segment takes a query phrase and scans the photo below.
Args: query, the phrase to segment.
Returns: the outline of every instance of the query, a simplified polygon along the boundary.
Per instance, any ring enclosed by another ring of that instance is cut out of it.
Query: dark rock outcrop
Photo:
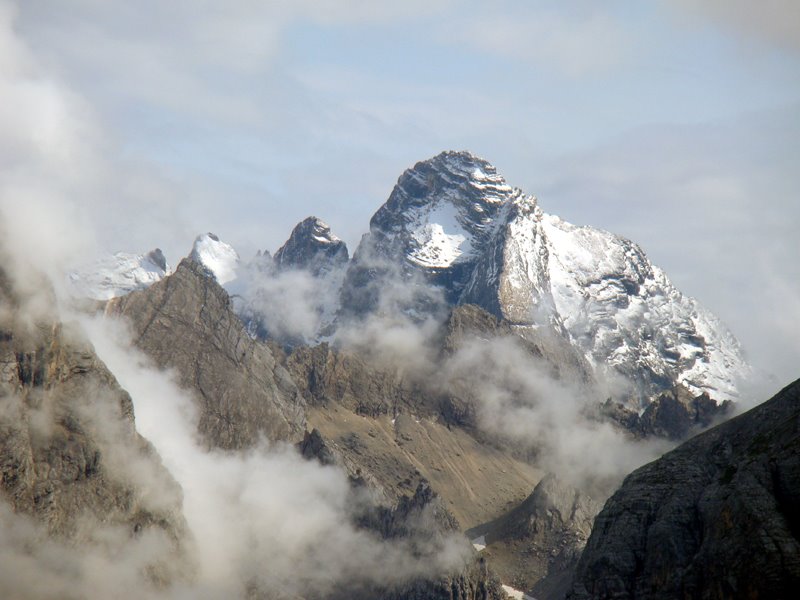
[[[308,217],[295,226],[288,240],[275,254],[273,260],[277,269],[282,270],[294,269],[307,271],[318,277],[338,268],[343,268],[349,260],[349,256],[346,244],[332,233],[329,226],[316,217]]]
[[[382,600],[498,600],[506,598],[498,580],[489,570],[484,560],[471,555],[466,538],[460,535],[458,522],[442,503],[427,481],[421,480],[412,496],[403,496],[394,508],[374,507],[367,510],[361,515],[358,526],[377,533],[383,540],[403,541],[417,560],[432,562],[444,552],[455,552],[453,545],[460,545],[463,557],[463,567],[441,575],[421,576],[410,581],[382,586],[368,586],[355,592],[344,589],[335,594],[334,598],[368,598]]]
[[[590,599],[755,598],[794,598],[800,586],[800,380],[787,387],[769,401],[682,444],[678,448],[629,475],[598,516],[591,536],[580,560],[570,598],[574,600]]]
[[[232,310],[229,296],[202,265],[185,258],[170,276],[148,288],[111,301],[106,313],[127,318],[131,325],[134,343],[161,367],[175,369],[181,386],[192,392],[200,410],[199,429],[209,446],[231,449],[247,448],[257,443],[262,436],[269,440],[299,439],[305,429],[304,402],[289,374],[277,363],[268,347],[248,336],[242,323]]]
[[[639,438],[659,437],[676,441],[685,440],[691,435],[711,426],[715,422],[725,417],[733,407],[733,403],[729,401],[718,403],[712,399],[705,393],[695,396],[683,386],[676,386],[669,390],[660,394],[651,400],[641,415],[629,408],[610,399],[600,405],[600,417],[613,421]]]

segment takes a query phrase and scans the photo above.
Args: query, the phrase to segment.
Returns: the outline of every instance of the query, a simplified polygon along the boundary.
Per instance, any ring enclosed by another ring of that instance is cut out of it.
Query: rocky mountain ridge
[[[314,277],[319,277],[332,270],[346,266],[349,260],[349,254],[346,244],[340,239],[334,235],[328,225],[316,217],[309,217],[301,222],[294,228],[285,244],[278,249],[273,258],[274,266],[280,270],[308,270]]]
[[[512,325],[523,335],[542,329],[587,361],[599,378],[625,381],[641,400],[679,384],[697,395],[706,392],[717,402],[737,398],[737,383],[751,374],[738,341],[714,315],[675,288],[663,271],[651,263],[640,246],[624,238],[589,226],[576,226],[542,210],[537,199],[509,185],[490,163],[467,152],[444,152],[403,172],[385,204],[370,219],[370,228],[350,260],[345,244],[320,220],[312,216],[298,224],[285,244],[272,257],[266,253],[248,261],[241,261],[233,248],[211,233],[197,237],[190,257],[207,267],[237,300],[237,309],[253,335],[278,338],[292,346],[332,338],[340,325],[378,311],[405,310],[412,316],[440,315],[457,304],[474,304]],[[270,321],[268,312],[281,302],[297,302],[309,304],[302,331],[286,333]],[[288,288],[300,289],[301,298],[288,300]],[[380,305],[389,298],[393,307]],[[297,274],[294,280],[281,273]]]
[[[203,265],[191,259],[184,259],[171,276],[143,291],[136,291],[107,303],[106,314],[125,318],[131,325],[134,343],[163,368],[175,368],[181,385],[192,392],[200,412],[199,429],[210,447],[237,449],[251,447],[263,436],[270,440],[299,439],[305,427],[304,402],[288,373],[277,363],[267,347],[253,340],[233,312],[229,296]]]

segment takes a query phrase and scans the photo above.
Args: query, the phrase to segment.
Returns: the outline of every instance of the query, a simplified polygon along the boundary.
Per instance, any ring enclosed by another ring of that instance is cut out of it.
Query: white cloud
[[[184,497],[183,509],[193,541],[190,551],[197,562],[197,576],[189,585],[193,597],[239,597],[250,584],[279,595],[326,594],[337,585],[351,581],[386,583],[458,569],[469,557],[468,547],[460,533],[444,537],[436,552],[423,558],[415,557],[404,541],[382,541],[376,536],[354,526],[352,517],[364,499],[352,491],[343,470],[303,459],[292,446],[264,445],[244,453],[209,452],[198,442],[196,428],[197,416],[193,400],[177,386],[170,374],[156,369],[144,355],[131,348],[122,323],[98,320],[83,321],[99,354],[133,398],[138,431],[154,444],[168,470],[181,485]],[[164,590],[164,597],[179,596],[180,588]]]

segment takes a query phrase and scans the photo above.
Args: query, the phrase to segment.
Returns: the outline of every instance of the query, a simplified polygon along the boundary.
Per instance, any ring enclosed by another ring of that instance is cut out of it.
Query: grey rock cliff
[[[262,436],[269,440],[300,439],[305,428],[304,402],[289,374],[275,360],[269,348],[248,336],[241,321],[233,312],[228,295],[203,266],[186,258],[178,266],[173,274],[148,288],[111,301],[107,307],[108,314],[124,317],[131,323],[134,343],[161,367],[176,369],[180,385],[192,393],[200,410],[199,429],[209,446],[231,449],[245,448],[256,444]]]
[[[682,444],[678,448],[629,475],[598,516],[591,536],[580,560],[570,598],[580,599],[757,598],[794,598],[800,586],[800,380],[787,387],[769,401]]]

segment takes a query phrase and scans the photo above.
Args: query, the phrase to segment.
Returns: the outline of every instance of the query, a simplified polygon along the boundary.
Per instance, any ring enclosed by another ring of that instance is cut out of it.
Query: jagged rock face
[[[644,438],[653,436],[678,441],[685,440],[691,435],[711,426],[714,422],[723,418],[732,409],[733,403],[728,401],[719,404],[705,393],[695,396],[683,386],[677,386],[672,389],[662,393],[652,399],[641,414],[619,403],[609,399],[600,406],[600,416],[621,426],[638,437]]]
[[[697,394],[706,391],[717,401],[735,397],[737,379],[750,373],[737,341],[717,319],[695,301],[681,294],[658,267],[653,266],[639,247],[627,239],[590,227],[577,227],[542,211],[536,199],[510,187],[490,164],[466,152],[445,152],[404,172],[386,204],[372,218],[370,232],[362,240],[348,272],[342,294],[342,307],[357,313],[376,309],[379,283],[398,274],[409,279],[415,274],[440,286],[449,304],[472,303],[523,329],[544,329],[577,348],[590,362],[623,375],[637,385],[644,397],[681,383]]]
[[[375,213],[370,222],[370,232],[363,237],[350,265],[343,285],[341,306],[344,316],[359,316],[373,311],[381,305],[380,298],[390,286],[420,276],[421,281],[437,284],[450,304],[456,303],[474,268],[491,242],[506,200],[519,194],[504,182],[489,163],[468,153],[445,152],[430,160],[421,162],[401,175],[387,202]],[[407,307],[412,313],[437,309],[438,298],[429,298],[423,290],[419,290],[419,297],[413,299]]]
[[[723,417],[730,408],[731,402],[719,404],[714,401],[706,394],[695,396],[680,386],[672,390],[661,394],[650,403],[639,418],[638,429],[641,435],[645,437],[653,435],[674,440],[686,439],[693,430],[710,427],[714,420]]]
[[[358,526],[375,532],[385,540],[404,540],[410,544],[417,558],[434,557],[436,553],[444,551],[448,543],[452,544],[458,539],[463,546],[464,556],[470,556],[467,540],[458,535],[458,521],[448,511],[426,480],[421,480],[412,496],[402,496],[396,506],[389,508],[381,506],[368,508],[359,518]],[[371,586],[367,589],[345,589],[333,594],[333,598],[366,598],[382,600],[449,600],[456,598],[467,600],[499,600],[505,598],[498,580],[480,557],[467,558],[461,570],[439,576],[421,577],[399,585]]]
[[[430,399],[431,393],[423,391],[421,384],[403,377],[397,369],[373,365],[357,353],[335,350],[326,343],[311,347],[299,347],[288,356],[286,366],[309,404],[325,406],[335,403],[345,407],[357,414],[374,417],[387,414],[394,415],[403,410],[430,414],[435,408],[435,402]]]
[[[173,564],[153,564],[151,575],[164,583],[189,565],[181,549],[186,536],[180,487],[163,467],[154,448],[136,432],[131,398],[120,386],[79,331],[65,328],[57,322],[27,321],[4,272],[0,269],[0,406],[0,500],[9,503],[14,512],[32,516],[53,538],[86,544],[110,528],[121,528],[131,539],[147,531],[161,531],[168,541]]]
[[[286,243],[276,252],[273,260],[278,269],[286,270],[291,269],[307,271],[317,277],[325,274],[335,269],[339,269],[346,265],[349,260],[349,256],[346,244],[332,233],[329,226],[316,217],[309,217],[301,222],[295,227]]]
[[[143,255],[119,252],[84,268],[69,274],[69,279],[73,292],[77,297],[98,300],[106,300],[123,295],[134,290],[146,288],[169,274],[171,270],[162,251],[157,248]]]
[[[800,380],[765,403],[682,444],[678,448],[629,475],[598,516],[592,534],[580,560],[570,598],[577,599],[744,598],[791,598],[800,585],[800,416]]]
[[[374,250],[390,260],[402,255],[408,266],[424,271],[433,281],[445,286],[450,302],[456,302],[474,266],[502,218],[498,219],[505,204],[520,193],[507,185],[488,162],[467,153],[445,152],[428,161],[418,163],[401,175],[388,200],[371,218],[369,240]]]
[[[131,324],[135,344],[153,359],[159,367],[176,369],[181,386],[192,392],[200,410],[199,429],[210,446],[228,449],[246,448],[256,444],[262,435],[269,440],[299,439],[305,429],[304,402],[289,374],[276,361],[268,348],[247,335],[243,325],[233,312],[228,295],[202,265],[186,258],[178,266],[174,274],[148,288],[111,301],[106,309],[109,314],[125,317]]]
[[[506,515],[474,533],[481,533],[486,548],[481,553],[504,580],[516,588],[528,591],[532,596],[544,600],[553,600],[564,597],[572,580],[572,574],[591,531],[594,519],[600,509],[600,505],[587,495],[560,480],[553,474],[548,474],[539,482],[530,496]]]

